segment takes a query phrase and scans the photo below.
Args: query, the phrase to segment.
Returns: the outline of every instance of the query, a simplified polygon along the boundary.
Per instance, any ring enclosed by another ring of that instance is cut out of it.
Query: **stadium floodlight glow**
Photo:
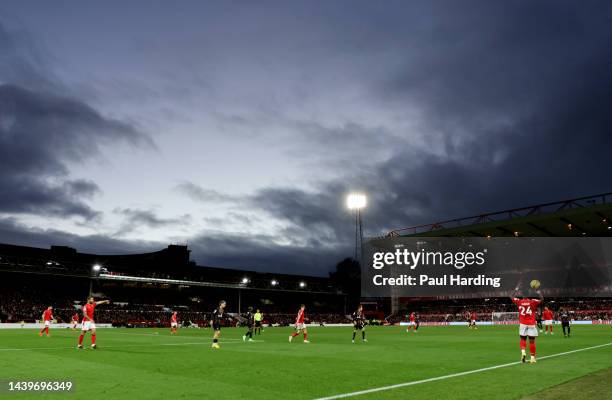
[[[352,193],[347,196],[347,207],[352,210],[357,210],[361,209],[365,207],[367,203],[366,197],[364,194],[356,193]]]
[[[272,280],[271,283],[272,286],[274,286],[278,285],[278,281],[276,280]]]
[[[300,288],[304,288],[306,285],[306,283],[304,282],[300,282],[299,285]]]
[[[242,283],[245,284],[249,283],[249,279],[247,277],[243,277],[245,278],[242,278]]]
[[[98,264],[94,264],[96,265],[93,265],[92,269],[93,271],[97,272],[101,270],[101,266]]]

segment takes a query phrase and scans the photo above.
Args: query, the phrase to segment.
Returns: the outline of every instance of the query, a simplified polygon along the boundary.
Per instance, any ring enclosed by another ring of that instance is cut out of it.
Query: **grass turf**
[[[588,399],[612,399],[612,367],[580,378],[575,379],[565,383],[522,398],[521,400],[565,400]]]
[[[191,398],[205,396],[217,399],[249,398],[254,399],[290,398],[295,399],[311,399],[435,377],[513,362],[519,359],[517,326],[495,326],[469,330],[464,327],[422,327],[418,333],[407,333],[401,327],[367,327],[369,343],[350,343],[352,328],[310,328],[311,344],[304,344],[297,338],[291,345],[287,341],[291,328],[269,328],[252,343],[243,343],[241,337],[245,329],[223,329],[220,350],[210,349],[211,330],[182,329],[178,336],[170,336],[167,329],[99,329],[98,335],[99,350],[76,350],[78,331],[54,329],[50,338],[40,338],[33,330],[0,330],[0,380],[75,380],[75,392],[69,395],[73,399]],[[468,375],[363,395],[357,399],[429,399],[433,397],[456,399],[517,399],[612,366],[612,345],[542,360],[534,365],[515,365]],[[558,334],[538,337],[538,356],[544,356],[612,342],[612,329],[608,326],[574,326],[569,340]],[[60,398],[61,394],[10,394],[11,398]]]

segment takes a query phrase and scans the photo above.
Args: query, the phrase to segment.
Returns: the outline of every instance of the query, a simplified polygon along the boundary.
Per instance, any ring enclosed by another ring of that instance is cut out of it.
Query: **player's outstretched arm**
[[[522,287],[524,277],[522,272],[520,272],[519,275],[516,286],[511,294],[511,299],[518,298],[520,295],[521,285]]]
[[[511,299],[514,299],[518,297],[519,296],[520,288],[520,281],[514,289],[510,296]]]
[[[101,301],[97,301],[96,304],[97,305],[106,304],[110,304],[110,300],[99,300]]]

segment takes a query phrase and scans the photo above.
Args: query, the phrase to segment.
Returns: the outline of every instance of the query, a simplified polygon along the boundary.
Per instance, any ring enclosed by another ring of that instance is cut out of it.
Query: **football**
[[[538,289],[540,286],[540,281],[536,279],[535,279],[530,282],[530,284],[531,288],[536,289]]]

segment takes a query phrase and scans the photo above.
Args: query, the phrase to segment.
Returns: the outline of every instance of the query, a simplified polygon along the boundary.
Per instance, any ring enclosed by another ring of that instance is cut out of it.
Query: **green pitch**
[[[269,328],[252,343],[243,343],[241,337],[245,329],[223,329],[220,350],[210,349],[211,330],[181,329],[178,336],[170,336],[168,329],[99,329],[98,334],[99,350],[88,349],[89,337],[85,338],[86,350],[76,350],[78,331],[53,329],[51,338],[39,337],[33,330],[0,330],[0,380],[75,380],[75,392],[69,396],[74,399],[146,399],[202,398],[221,399],[313,399],[432,378],[515,362],[519,359],[517,326],[498,326],[469,330],[464,327],[421,327],[418,333],[407,333],[400,327],[367,327],[369,343],[351,343],[352,328],[310,328],[311,344],[302,344],[299,336],[291,345],[287,339],[292,330],[288,328]],[[534,365],[518,364],[357,396],[356,399],[517,399],[593,373],[612,367],[612,345],[543,359]],[[539,336],[537,344],[540,357],[612,343],[611,326],[573,326],[571,339],[564,339],[558,328],[555,336]],[[68,395],[0,394],[2,398],[59,398]]]

